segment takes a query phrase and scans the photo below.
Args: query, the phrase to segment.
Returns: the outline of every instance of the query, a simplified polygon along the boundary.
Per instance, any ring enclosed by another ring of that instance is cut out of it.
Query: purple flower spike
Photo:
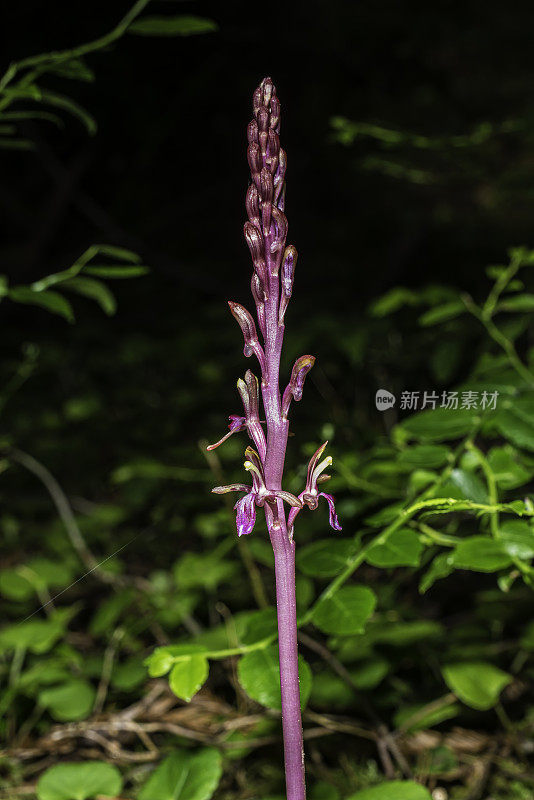
[[[238,484],[216,487],[213,491],[218,494],[235,491],[244,493],[235,505],[238,536],[250,534],[254,527],[258,507],[263,507],[274,556],[281,683],[280,681],[287,800],[305,800],[304,754],[299,691],[297,628],[295,585],[295,543],[293,537],[293,522],[302,508],[316,509],[321,496],[329,503],[331,527],[341,531],[332,496],[319,491],[317,486],[330,477],[323,472],[331,463],[331,457],[322,458],[326,443],[319,448],[310,461],[305,489],[298,497],[282,489],[285,456],[289,433],[288,409],[292,400],[300,401],[305,379],[315,360],[310,354],[296,360],[289,382],[281,398],[280,367],[285,329],[285,315],[293,290],[297,250],[291,245],[287,246],[288,221],[285,215],[285,181],[287,157],[280,143],[281,106],[271,79],[266,77],[253,94],[253,118],[247,129],[247,157],[250,170],[250,179],[245,202],[248,219],[244,226],[244,234],[252,259],[251,292],[255,303],[257,323],[242,305],[230,301],[230,310],[240,325],[245,340],[244,355],[257,355],[261,368],[261,384],[250,370],[237,382],[245,417],[231,417],[230,434],[245,427],[255,446],[246,449],[245,468],[253,485]]]
[[[238,536],[249,535],[252,531],[254,527],[256,519],[255,497],[251,492],[236,502],[234,508],[237,512],[236,517],[236,524]]]

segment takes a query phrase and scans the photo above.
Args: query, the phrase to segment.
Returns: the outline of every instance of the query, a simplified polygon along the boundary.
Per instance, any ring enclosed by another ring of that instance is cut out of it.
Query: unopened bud
[[[260,223],[260,219],[259,198],[258,191],[254,183],[251,183],[247,191],[245,204],[248,216],[250,221],[254,226],[259,227]]]
[[[279,98],[275,95],[273,95],[270,104],[271,108],[271,112],[270,121],[271,128],[279,132],[280,116],[280,112],[281,108]]]
[[[240,304],[232,301],[228,301],[231,313],[237,321],[241,328],[245,342],[245,355],[250,356],[254,351],[253,346],[258,343],[258,339],[255,324],[253,319],[249,312]]]
[[[264,245],[263,238],[258,228],[250,222],[246,222],[244,226],[244,234],[254,263],[264,259]]]
[[[300,401],[302,397],[303,387],[306,376],[315,363],[315,357],[310,355],[304,355],[296,360],[292,372],[289,384],[284,392],[282,403],[282,413],[286,417],[292,397],[295,401]]]
[[[289,298],[291,296],[293,287],[295,270],[298,254],[296,249],[292,244],[285,249],[282,263],[281,276],[282,289],[285,296]]]
[[[249,124],[247,128],[247,137],[249,144],[258,143],[258,127],[257,123],[254,118]]]
[[[266,132],[269,127],[269,112],[265,106],[261,106],[256,113],[256,118],[259,132]]]
[[[258,143],[254,142],[248,146],[247,151],[247,156],[251,174],[258,173],[261,171],[262,166],[262,162],[260,146]]]

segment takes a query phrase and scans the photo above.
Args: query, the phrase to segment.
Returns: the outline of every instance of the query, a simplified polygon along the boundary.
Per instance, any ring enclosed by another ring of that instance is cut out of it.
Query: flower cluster
[[[235,504],[238,536],[250,534],[254,527],[257,507],[270,506],[272,519],[283,511],[283,501],[291,506],[287,524],[288,535],[292,537],[294,519],[303,508],[316,510],[319,497],[324,497],[330,506],[330,524],[336,530],[342,530],[336,515],[333,496],[318,491],[317,486],[330,477],[321,473],[333,461],[329,456],[320,462],[326,443],[319,448],[310,461],[306,488],[298,497],[281,489],[279,480],[274,481],[276,488],[271,488],[267,466],[270,452],[270,463],[281,478],[288,432],[288,412],[292,400],[299,401],[302,396],[305,379],[316,359],[310,355],[303,355],[295,362],[288,385],[282,396],[278,387],[278,379],[286,310],[292,294],[297,256],[296,247],[286,244],[288,225],[284,212],[285,190],[286,154],[280,146],[280,104],[271,78],[265,78],[255,92],[253,98],[254,117],[247,129],[248,146],[247,154],[252,178],[246,194],[247,221],[244,226],[244,234],[251,254],[253,266],[251,289],[256,308],[257,325],[249,311],[237,302],[229,301],[229,308],[243,332],[245,357],[256,356],[261,370],[261,386],[267,426],[267,437],[260,419],[260,390],[258,378],[249,369],[237,385],[245,416],[230,415],[229,432],[207,449],[215,449],[236,432],[246,430],[254,445],[246,449],[245,469],[250,473],[252,485],[234,484],[214,488],[213,492],[220,494],[235,491],[245,493]]]

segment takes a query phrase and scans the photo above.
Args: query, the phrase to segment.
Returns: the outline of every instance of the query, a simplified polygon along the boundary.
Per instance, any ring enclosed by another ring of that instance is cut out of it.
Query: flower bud
[[[258,229],[255,225],[247,221],[244,226],[244,233],[254,264],[264,259],[264,243],[263,238]]]
[[[246,199],[245,201],[247,213],[250,221],[255,227],[259,228],[260,224],[260,217],[259,198],[258,191],[254,183],[251,183],[247,190]]]
[[[263,93],[263,104],[268,107],[271,102],[274,88],[272,80],[268,75],[261,81],[260,87]]]
[[[282,291],[287,298],[291,297],[294,279],[295,270],[298,254],[296,248],[291,245],[285,248],[282,264],[281,275]]]
[[[254,118],[249,124],[247,128],[247,137],[249,144],[258,143],[258,127],[257,123]]]
[[[259,144],[254,142],[248,146],[247,151],[247,156],[251,174],[258,173],[261,171],[262,166],[262,162],[260,146]]]
[[[256,113],[256,118],[259,132],[266,132],[269,127],[269,114],[268,110],[265,106],[261,106]]]
[[[280,300],[278,323],[283,326],[285,314],[292,292],[295,268],[298,254],[296,248],[291,245],[285,249],[282,262],[281,275],[281,282],[282,292]]]
[[[286,417],[292,398],[296,401],[300,401],[302,397],[303,387],[306,376],[315,363],[315,357],[310,355],[304,355],[296,360],[291,375],[290,381],[284,392],[282,400],[282,412],[284,417]]]
[[[270,108],[271,106],[270,125],[272,129],[279,133],[280,115],[281,106],[278,97],[275,95],[271,97]]]
[[[258,339],[255,324],[253,319],[249,312],[240,304],[232,301],[228,301],[231,313],[237,321],[241,328],[245,342],[245,355],[249,356],[254,352],[253,345],[258,343]]]
[[[271,212],[274,223],[274,234],[272,237],[270,247],[270,252],[274,255],[281,252],[285,244],[288,227],[288,223],[284,213],[274,204]]]

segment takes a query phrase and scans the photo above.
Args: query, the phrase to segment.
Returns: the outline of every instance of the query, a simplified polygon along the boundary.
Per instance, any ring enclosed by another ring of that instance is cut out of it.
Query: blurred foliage
[[[291,171],[289,212],[296,243],[306,253],[288,321],[286,365],[302,352],[318,353],[304,402],[292,413],[303,447],[289,446],[286,489],[298,492],[309,456],[328,437],[335,455],[333,481],[343,533],[327,534],[326,510],[299,518],[297,576],[301,639],[301,677],[311,800],[526,800],[532,796],[533,671],[534,445],[533,252],[513,246],[503,264],[490,264],[517,240],[532,244],[532,134],[530,33],[516,12],[468,4],[458,27],[452,11],[363,4],[361,12],[336,3],[317,16],[288,8],[288,25],[273,38],[272,57],[280,66]],[[227,378],[243,369],[237,333],[222,303],[227,293],[246,294],[245,249],[239,239],[243,173],[227,167],[242,155],[243,104],[264,65],[248,58],[262,40],[264,19],[202,5],[195,14],[138,16],[148,3],[140,2],[107,37],[12,64],[1,85],[2,142],[15,149],[32,147],[66,193],[77,168],[74,158],[64,175],[55,162],[76,153],[78,132],[44,133],[51,106],[79,117],[89,131],[111,119],[122,91],[129,111],[102,140],[109,149],[116,134],[131,168],[99,166],[99,184],[114,187],[102,205],[93,202],[91,177],[58,223],[52,213],[62,202],[54,192],[41,217],[52,242],[37,231],[34,249],[17,246],[26,229],[19,201],[7,203],[16,221],[2,252],[1,452],[0,707],[2,797],[65,800],[118,796],[143,800],[283,797],[272,556],[264,529],[238,542],[231,510],[208,492],[213,483],[240,479],[238,436],[206,460],[202,439],[218,437],[227,412],[240,410]],[[32,208],[44,181],[23,151],[8,165],[6,187]],[[307,46],[325,65],[314,81],[301,81],[302,51],[294,53],[296,19]],[[123,34],[182,36],[215,31],[215,36],[147,43],[107,48]],[[86,57],[102,49],[111,77],[84,95],[95,74]],[[56,92],[56,82],[76,78],[83,103]],[[438,24],[446,19],[457,35],[458,65]],[[376,409],[375,392],[383,388],[397,397],[394,407]],[[119,81],[112,67],[131,70],[133,81]],[[62,290],[78,293],[75,327],[72,306]],[[173,106],[155,120],[155,109],[170,96]],[[456,391],[459,408],[441,406]],[[495,57],[495,37],[509,57]]]

